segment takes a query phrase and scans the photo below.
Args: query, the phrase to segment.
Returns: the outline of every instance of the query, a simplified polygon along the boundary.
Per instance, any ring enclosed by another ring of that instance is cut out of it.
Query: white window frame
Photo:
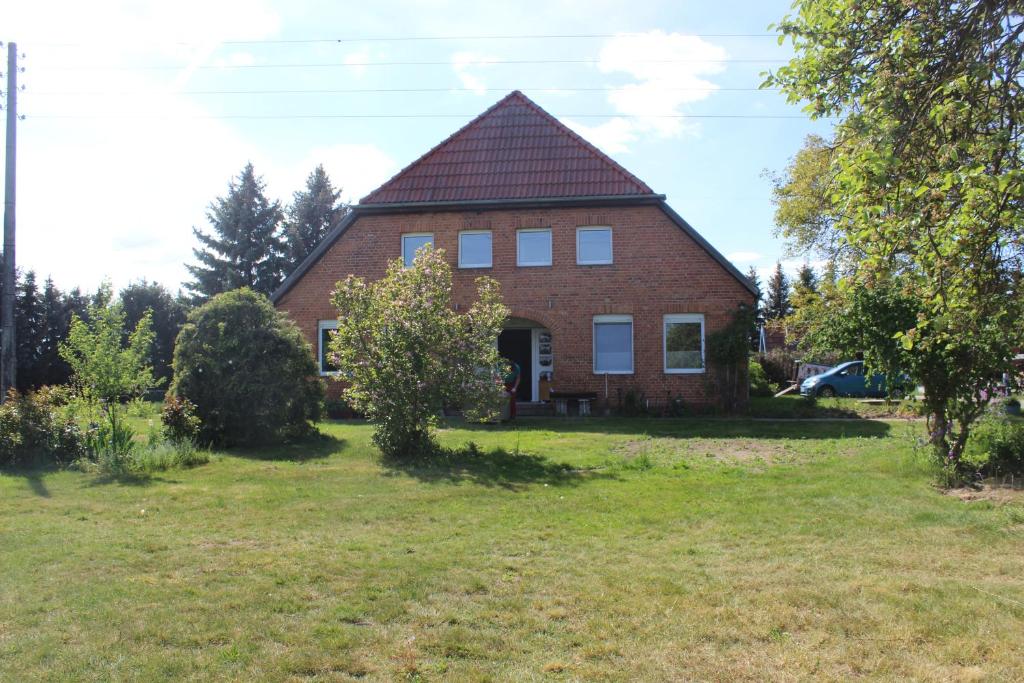
[[[666,374],[704,374],[706,369],[705,314],[694,314],[664,314],[662,327],[663,347],[663,369]],[[667,340],[669,324],[677,324],[680,323],[700,323],[701,357],[701,368],[669,368],[667,364]]]
[[[517,267],[550,267],[553,263],[553,237],[551,228],[527,228],[517,230],[516,240],[517,242]],[[547,233],[549,240],[549,259],[545,262],[524,262],[522,258],[520,235],[524,233]]]
[[[594,375],[632,375],[635,371],[635,335],[632,315],[623,315],[614,314],[610,315],[594,315],[592,323],[592,370]],[[627,321],[630,325],[630,368],[628,371],[624,370],[608,371],[598,371],[596,367],[597,354],[596,345],[596,328],[598,324],[605,323],[626,323]]]
[[[403,233],[401,236],[401,257],[403,262],[403,266],[407,268],[411,266],[411,262],[406,264],[405,253],[405,242],[407,238],[420,237],[429,237],[431,245],[434,246],[434,234],[430,232],[417,232],[415,233]],[[415,258],[415,252],[413,252],[412,257]]]
[[[576,233],[576,249],[577,259],[576,261],[578,265],[606,265],[613,264],[614,260],[613,231],[610,226],[582,226],[577,228]],[[604,260],[583,261],[581,257],[580,240],[581,233],[586,231],[597,232],[607,232],[609,237],[609,260]]]
[[[458,263],[459,268],[493,268],[493,234],[491,230],[465,230],[459,232],[458,237],[459,242],[458,246],[459,250]],[[483,235],[484,233],[490,237],[490,254],[487,263],[469,263],[465,262],[463,256],[462,241],[463,235]]]
[[[340,371],[325,371],[324,366],[324,330],[338,330],[338,321],[334,319],[332,320],[322,320],[318,321],[317,339],[319,344],[317,345],[318,351],[317,361],[318,371],[320,376],[333,376],[338,375]]]

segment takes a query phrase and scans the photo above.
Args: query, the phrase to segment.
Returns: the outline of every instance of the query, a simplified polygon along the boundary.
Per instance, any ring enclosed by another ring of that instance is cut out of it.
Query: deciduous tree
[[[837,251],[849,250],[856,255],[840,289],[850,295],[860,289],[885,288],[920,306],[896,333],[916,379],[924,384],[932,444],[943,463],[956,470],[973,422],[985,408],[997,378],[1007,367],[1015,347],[1024,346],[1024,297],[1021,274],[1024,257],[1024,178],[1021,167],[1021,88],[1024,23],[1018,1],[978,0],[963,3],[815,0],[799,0],[778,28],[792,43],[797,57],[768,77],[768,84],[780,87],[791,102],[803,102],[811,116],[838,118],[822,178],[827,178],[829,202],[824,210],[842,207],[841,219],[832,223]]]

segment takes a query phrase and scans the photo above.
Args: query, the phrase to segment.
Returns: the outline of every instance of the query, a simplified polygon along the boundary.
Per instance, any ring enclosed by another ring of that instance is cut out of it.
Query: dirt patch
[[[656,463],[669,464],[684,460],[693,460],[698,459],[731,464],[753,464],[762,465],[769,464],[792,463],[800,459],[798,451],[786,442],[757,439],[732,438],[728,439],[690,439],[651,438],[626,441],[617,448],[618,453],[628,461],[645,455]]]
[[[1024,488],[1011,488],[1007,486],[998,486],[983,484],[976,488],[967,487],[948,489],[943,493],[958,498],[964,502],[979,501],[988,501],[1001,504],[1024,503]]]

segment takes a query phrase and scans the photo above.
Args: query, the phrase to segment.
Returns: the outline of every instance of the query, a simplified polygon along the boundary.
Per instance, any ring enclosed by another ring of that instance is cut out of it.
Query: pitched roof
[[[360,205],[585,197],[620,197],[654,195],[653,190],[517,90],[512,92],[361,200]]]

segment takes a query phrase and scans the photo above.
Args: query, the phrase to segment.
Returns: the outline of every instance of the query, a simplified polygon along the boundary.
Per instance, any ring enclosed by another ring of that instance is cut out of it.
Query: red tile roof
[[[360,205],[377,204],[584,197],[653,195],[653,190],[517,90],[508,95],[361,200]]]

